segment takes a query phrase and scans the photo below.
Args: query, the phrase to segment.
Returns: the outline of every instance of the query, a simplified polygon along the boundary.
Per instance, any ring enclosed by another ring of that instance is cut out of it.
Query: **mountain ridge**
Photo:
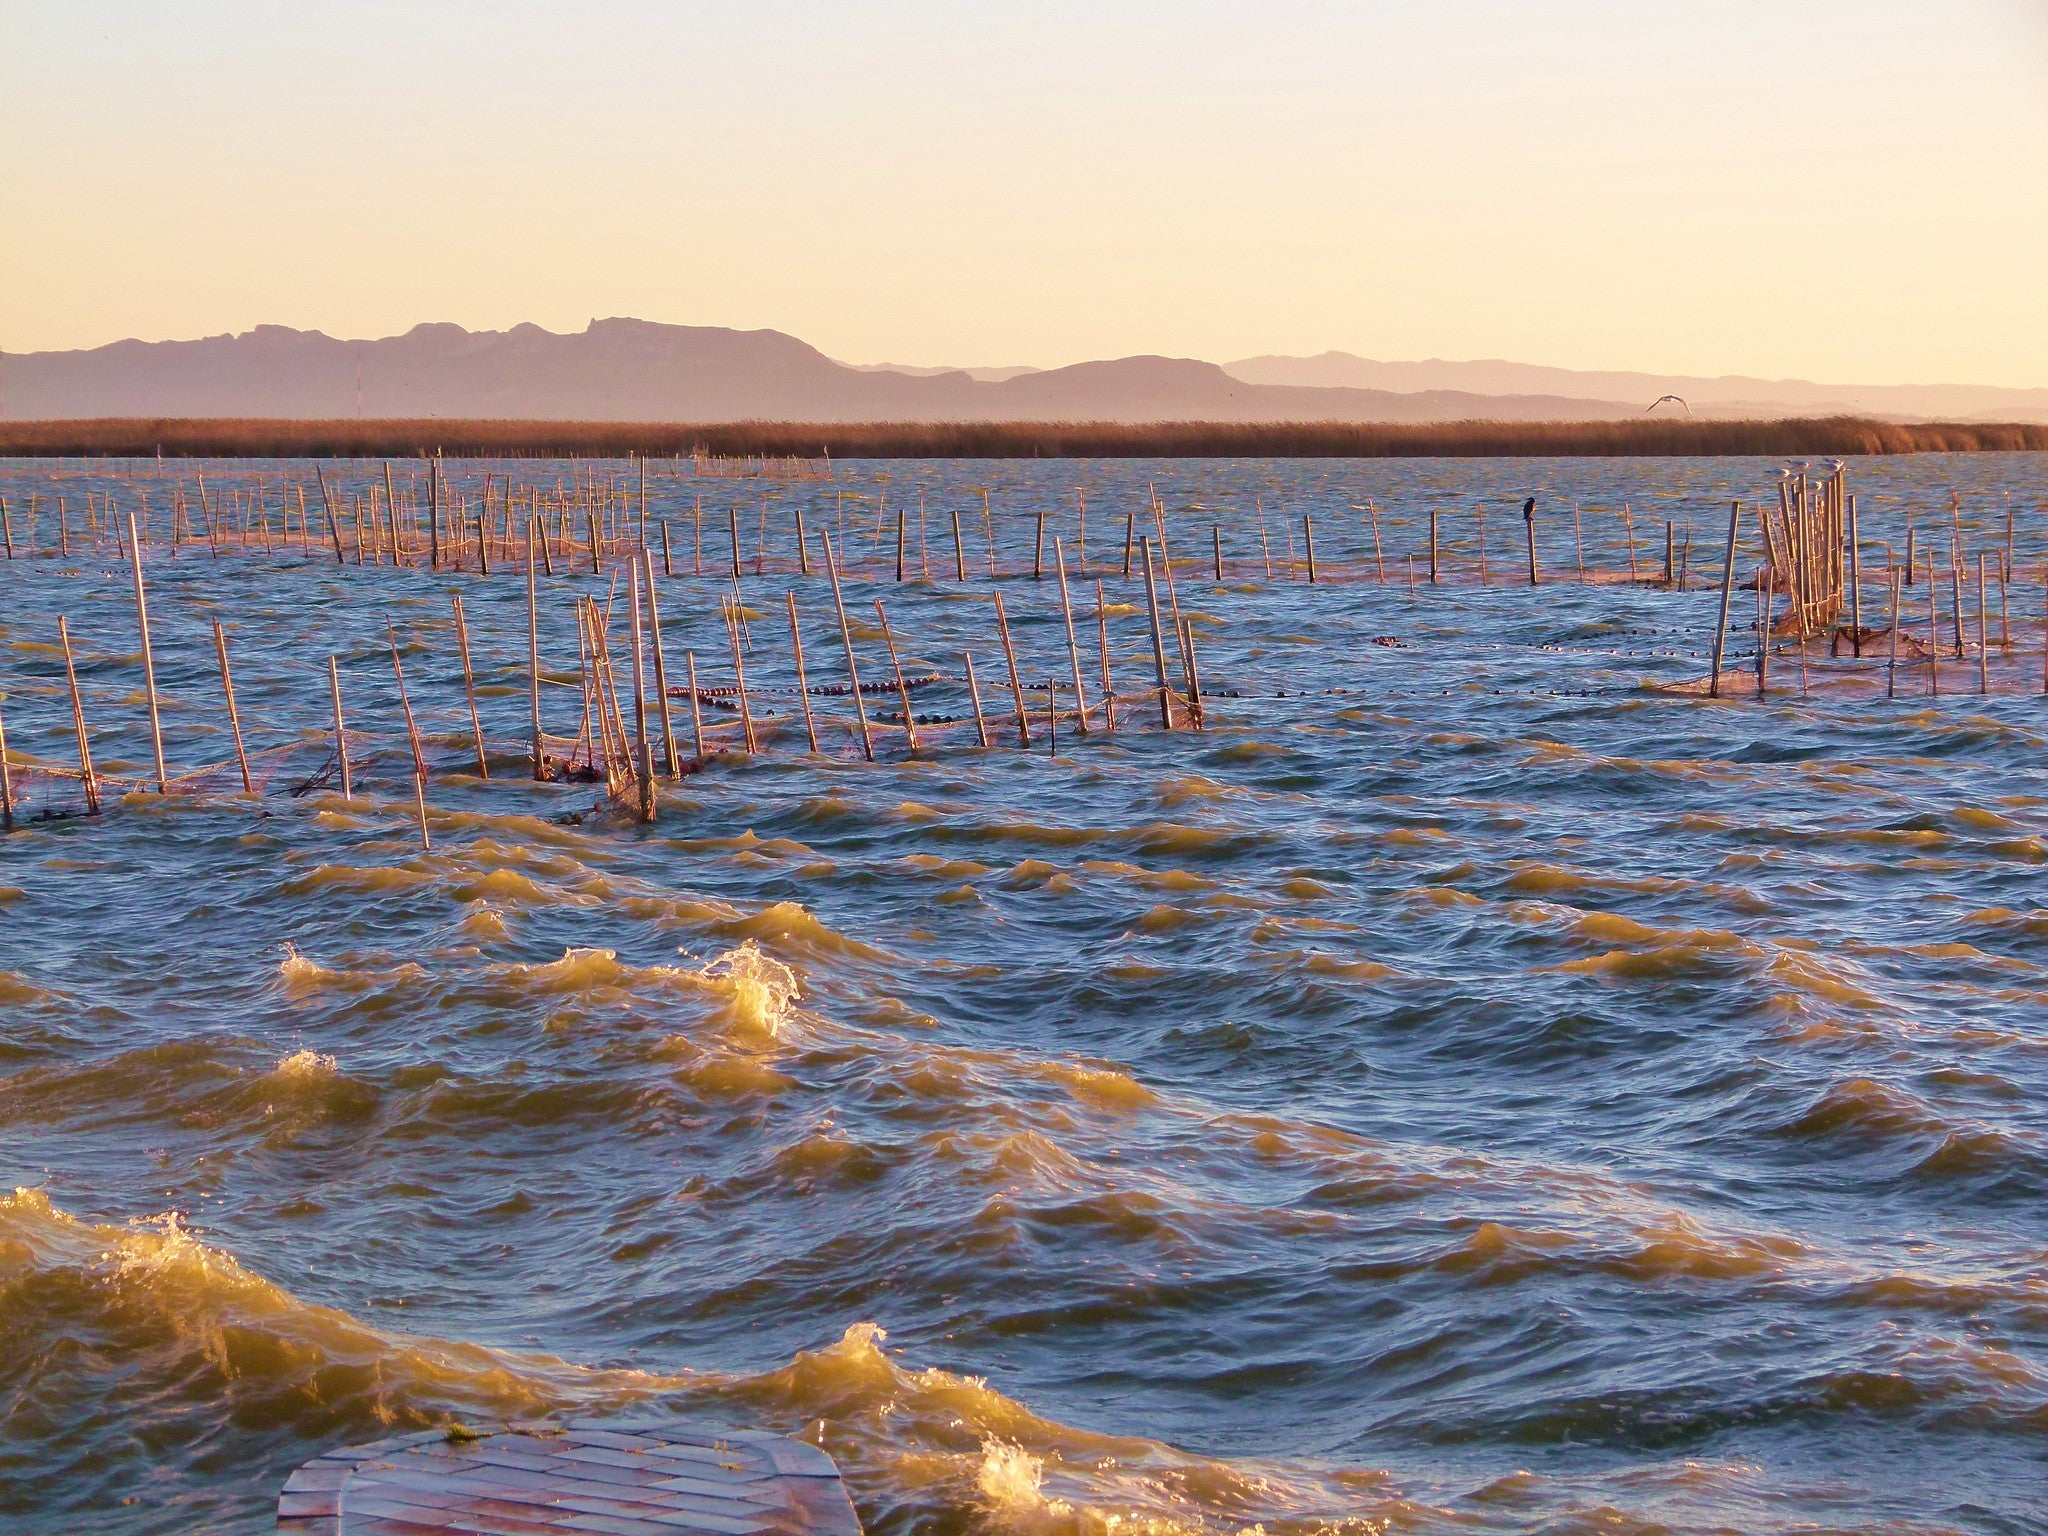
[[[1744,400],[1772,381],[1584,372],[1505,362],[1381,363],[1337,351],[1306,359],[1271,356],[1225,364],[1155,355],[1092,360],[1049,369],[845,365],[789,333],[607,317],[559,334],[527,321],[498,332],[426,320],[395,336],[355,340],[274,324],[183,341],[120,340],[97,348],[0,355],[0,419],[167,418],[313,419],[436,418],[572,421],[1068,421],[1369,422],[1596,420],[1637,416],[1655,394],[1681,394],[1699,414],[2003,415],[2004,420],[2048,420],[2048,393],[1972,386],[1889,386],[1850,392],[1802,381],[1780,381],[1790,401]],[[1954,409],[1915,412],[1916,389]],[[1895,410],[1872,409],[1867,396],[1885,392]]]

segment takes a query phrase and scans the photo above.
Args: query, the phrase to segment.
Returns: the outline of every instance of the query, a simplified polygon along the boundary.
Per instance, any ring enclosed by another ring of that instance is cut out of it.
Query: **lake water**
[[[0,843],[0,1188],[0,1364],[0,1529],[265,1532],[282,1478],[318,1452],[411,1427],[653,1412],[800,1434],[837,1457],[870,1532],[1109,1532],[2039,1530],[2048,1475],[2048,702],[2040,693],[2048,462],[2035,455],[1854,461],[1866,558],[1916,532],[2002,557],[2012,507],[2014,579],[1988,697],[1970,659],[1882,694],[1883,660],[1775,659],[1769,698],[1662,692],[1706,672],[1729,500],[1776,499],[1777,465],[1753,460],[850,463],[826,480],[708,478],[663,461],[647,485],[677,573],[659,582],[670,685],[693,651],[706,689],[729,685],[730,507],[740,510],[748,682],[766,741],[663,785],[652,826],[599,809],[600,785],[530,781],[524,576],[336,563],[317,506],[310,547],[162,547],[186,464],[0,463],[18,560],[0,566],[0,704],[27,812],[76,800],[27,764],[77,765],[57,617],[68,619],[107,814],[29,822]],[[872,604],[881,598],[926,726],[916,759],[887,722],[864,760],[844,690],[812,695],[823,753],[804,751],[783,594],[797,592],[812,685],[844,684],[830,585],[793,570],[795,510],[838,534],[863,682],[894,683]],[[1143,581],[1121,576],[1125,517],[1163,502],[1178,604],[1196,634],[1206,730],[1161,731]],[[154,519],[147,571],[167,757],[210,792],[156,795],[129,568],[82,532],[87,497]],[[615,574],[558,568],[538,581],[549,730],[579,735],[575,594],[614,595]],[[237,794],[210,621],[220,618],[264,795]],[[360,732],[352,803],[323,774],[332,654]],[[387,621],[426,740],[431,851],[421,849]],[[450,494],[476,499],[486,473],[552,494],[594,466],[449,463]],[[463,594],[493,777],[477,778],[449,593]],[[1033,718],[1025,750],[989,599],[988,532]],[[1093,730],[1077,733],[1053,538],[1067,557]],[[285,486],[312,489],[310,465],[209,465],[209,494]],[[1688,589],[1576,580],[1628,568],[1627,503],[1642,575],[1660,574],[1668,518]],[[1121,712],[1113,735],[1099,718],[1098,578]],[[1433,506],[1451,581],[1407,586]],[[29,496],[47,552],[64,495],[71,555],[24,558]],[[995,747],[977,747],[959,661],[972,651]],[[896,508],[916,578],[919,494],[931,580],[894,581]],[[345,506],[383,485],[380,465],[327,467]],[[1535,494],[1544,585],[1528,587],[1520,504]],[[1730,669],[1753,656],[1754,597],[1738,593]],[[708,706],[714,746],[736,731],[725,694]],[[1046,737],[1046,678],[1067,717]]]

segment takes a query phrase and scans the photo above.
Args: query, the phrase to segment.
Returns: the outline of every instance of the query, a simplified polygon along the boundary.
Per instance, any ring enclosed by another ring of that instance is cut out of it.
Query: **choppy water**
[[[209,618],[226,621],[254,745],[321,729],[332,650],[365,730],[397,731],[382,626],[395,621],[436,764],[427,855],[396,757],[366,767],[357,799],[122,796],[104,818],[35,824],[0,843],[0,1186],[0,1350],[0,1528],[262,1532],[287,1469],[322,1450],[410,1426],[655,1408],[803,1434],[840,1458],[870,1532],[1063,1532],[2040,1530],[2048,1465],[2048,902],[2038,584],[2014,587],[2006,693],[1701,700],[1643,687],[1699,676],[1717,595],[1611,586],[1405,588],[1203,576],[1211,521],[1247,563],[1255,499],[1274,521],[1312,511],[1328,568],[1367,559],[1369,497],[1396,573],[1431,507],[1493,509],[1496,567],[1516,569],[1522,494],[1543,496],[1545,566],[1572,565],[1571,498],[1595,565],[1626,565],[1615,506],[1694,523],[1693,571],[1716,568],[1727,499],[1770,492],[1774,465],[1733,461],[844,465],[832,483],[655,481],[657,515],[772,503],[770,558],[789,507],[834,519],[839,490],[928,500],[933,572],[951,578],[949,511],[992,485],[1004,590],[1029,678],[1068,676],[1057,608],[1027,573],[1037,508],[1071,541],[1077,484],[1089,487],[1091,568],[1106,562],[1119,683],[1136,692],[1152,665],[1138,588],[1117,578],[1124,513],[1158,483],[1201,639],[1209,729],[1165,736],[1136,707],[1124,732],[978,751],[953,728],[916,761],[848,753],[845,698],[820,700],[835,754],[731,756],[667,789],[657,825],[565,821],[595,790],[520,781],[526,607],[519,579],[334,566],[330,553],[151,557],[155,652],[175,766],[227,758]],[[72,749],[54,618],[70,617],[102,769],[148,773],[130,578],[111,554],[0,567],[0,684],[10,747],[59,764]],[[1973,547],[2001,547],[2008,490],[2022,574],[2048,556],[2038,456],[1857,462],[1866,541],[1898,540],[1905,508],[1938,525],[1956,488]],[[992,713],[1003,694],[985,580],[900,590],[848,512],[852,607],[885,598],[909,665],[975,649]],[[798,588],[815,682],[841,675],[824,584],[773,573],[741,583],[756,612],[749,682],[788,683],[781,593]],[[0,469],[18,537],[29,491],[165,496],[155,470],[12,464]],[[664,582],[668,644],[725,678],[714,577]],[[465,593],[498,776],[469,778],[448,589]],[[573,670],[568,597],[609,583],[563,574],[542,583],[544,650]],[[887,676],[874,629],[861,630],[868,679]],[[965,713],[950,683],[919,707]]]

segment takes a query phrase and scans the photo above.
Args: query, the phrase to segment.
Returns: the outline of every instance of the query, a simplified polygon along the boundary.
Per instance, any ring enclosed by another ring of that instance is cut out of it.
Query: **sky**
[[[288,0],[0,0],[0,349],[15,352],[216,334],[270,322],[368,338],[432,321],[574,330],[601,316],[788,331],[845,361],[1039,366],[1143,352],[1210,359],[1341,349],[1376,358],[1503,358],[1567,366],[1886,383],[2048,383],[2048,0],[1033,0],[667,0]]]

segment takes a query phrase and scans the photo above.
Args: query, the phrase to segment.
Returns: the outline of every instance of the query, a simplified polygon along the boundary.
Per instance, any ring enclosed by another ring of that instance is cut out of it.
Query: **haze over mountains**
[[[2048,421],[2048,391],[1965,386],[1828,386],[1798,381],[1585,372],[1505,362],[1377,362],[1334,351],[1310,358],[1258,357],[1224,365],[1149,355],[1045,369],[844,365],[785,333],[605,319],[566,335],[523,324],[505,332],[471,332],[453,324],[423,324],[397,337],[356,341],[278,326],[190,341],[124,341],[95,349],[0,356],[0,418],[209,417],[306,419],[423,417],[698,422],[777,420],[820,422],[1030,420],[1388,421],[1605,419],[1638,415],[1659,395],[1680,394],[1695,414],[1729,416],[1855,414],[1922,419]]]

